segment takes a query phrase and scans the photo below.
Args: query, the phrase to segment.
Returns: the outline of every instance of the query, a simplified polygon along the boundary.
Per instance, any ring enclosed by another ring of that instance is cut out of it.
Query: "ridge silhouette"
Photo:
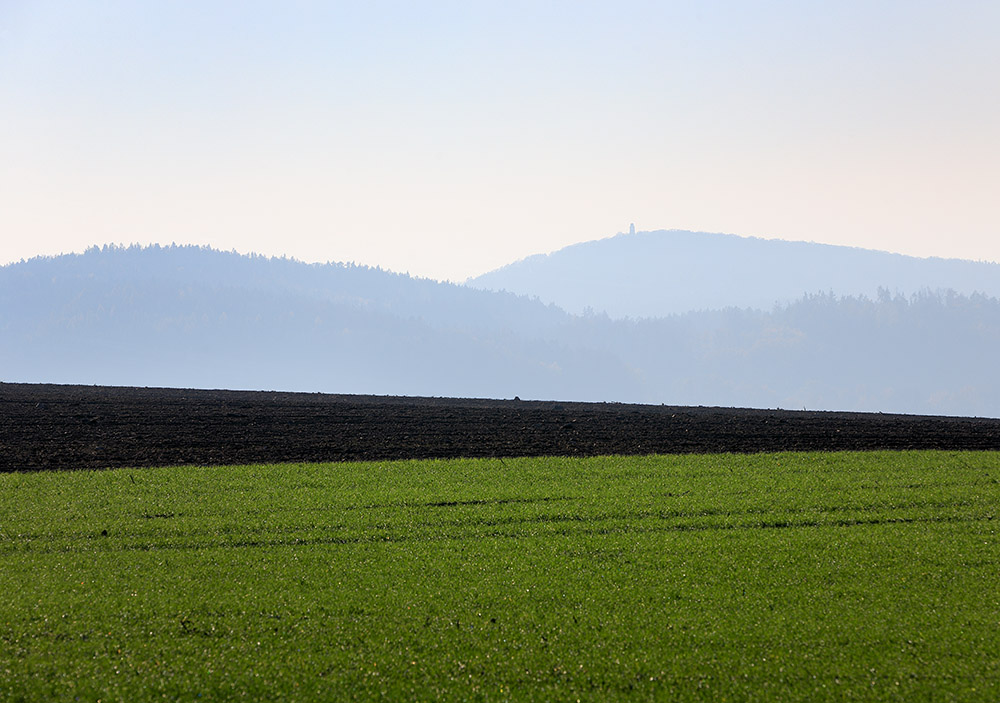
[[[873,296],[812,292],[766,310],[733,307],[646,319],[615,319],[600,313],[574,315],[526,296],[485,291],[348,264],[316,264],[193,247],[94,247],[83,254],[40,258],[0,267],[0,381],[18,382],[277,390],[364,394],[603,401],[821,410],[848,410],[1000,417],[1000,377],[994,351],[1000,347],[1000,300],[987,295],[925,290],[905,295],[882,288]]]

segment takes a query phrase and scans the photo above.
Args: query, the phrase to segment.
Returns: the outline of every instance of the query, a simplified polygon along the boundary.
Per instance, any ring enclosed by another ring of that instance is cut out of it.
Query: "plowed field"
[[[319,394],[18,384],[0,384],[0,471],[103,468],[129,466],[237,464],[292,461],[326,461],[507,456],[801,451],[816,450],[932,449],[965,450],[1000,449],[1000,420],[903,415],[503,400],[354,396]]]

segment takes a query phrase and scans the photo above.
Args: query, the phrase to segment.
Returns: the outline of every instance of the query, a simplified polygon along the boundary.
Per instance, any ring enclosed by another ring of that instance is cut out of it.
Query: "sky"
[[[526,256],[628,230],[683,229],[857,246],[916,255],[1000,261],[1000,3],[990,0],[701,1],[343,2],[0,0],[0,264],[108,243],[187,243],[316,261],[348,261],[457,282]]]

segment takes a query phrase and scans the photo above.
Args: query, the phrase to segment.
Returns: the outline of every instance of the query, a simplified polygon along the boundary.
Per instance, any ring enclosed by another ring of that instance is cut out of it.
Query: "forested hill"
[[[570,391],[536,359],[548,356],[541,341],[538,348],[520,348],[519,339],[532,339],[569,319],[561,309],[509,295],[499,295],[351,264],[310,265],[295,260],[242,255],[193,246],[111,247],[71,255],[36,259],[0,268],[0,314],[2,379],[105,384],[409,394],[459,395],[475,387],[483,392],[530,383],[541,393],[556,397]],[[608,382],[616,382],[614,367],[607,367]],[[590,367],[605,360],[587,360]]]
[[[926,291],[906,296],[882,291],[874,296],[809,295],[764,311],[736,307],[655,319],[617,320],[598,314],[575,316],[536,300],[419,279],[370,268],[339,264],[318,265],[190,247],[106,247],[81,254],[38,259],[0,267],[0,381],[312,391],[350,393],[638,402],[672,404],[855,410],[1000,417],[1000,372],[994,358],[1000,345],[1000,301],[988,296]]]
[[[810,294],[831,292],[840,296],[877,296],[879,289],[907,296],[926,290],[953,290],[966,294],[980,293],[1000,297],[1000,264],[949,259],[912,257],[852,247],[741,237],[733,235],[672,230],[635,233],[573,245],[552,253],[532,256],[470,280],[472,287],[534,296],[578,314],[589,308],[616,317],[660,317],[671,314],[731,307],[748,307],[771,310],[775,304],[788,303]]]

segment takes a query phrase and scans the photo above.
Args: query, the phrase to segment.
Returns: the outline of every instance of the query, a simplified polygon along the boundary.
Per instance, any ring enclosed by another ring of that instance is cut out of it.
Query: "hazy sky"
[[[354,261],[436,278],[463,279],[525,256],[622,231],[677,228],[854,245],[914,254],[1000,260],[1000,2],[910,0],[615,2],[414,2],[185,2],[0,0],[0,263],[111,242],[193,243],[319,261]]]

